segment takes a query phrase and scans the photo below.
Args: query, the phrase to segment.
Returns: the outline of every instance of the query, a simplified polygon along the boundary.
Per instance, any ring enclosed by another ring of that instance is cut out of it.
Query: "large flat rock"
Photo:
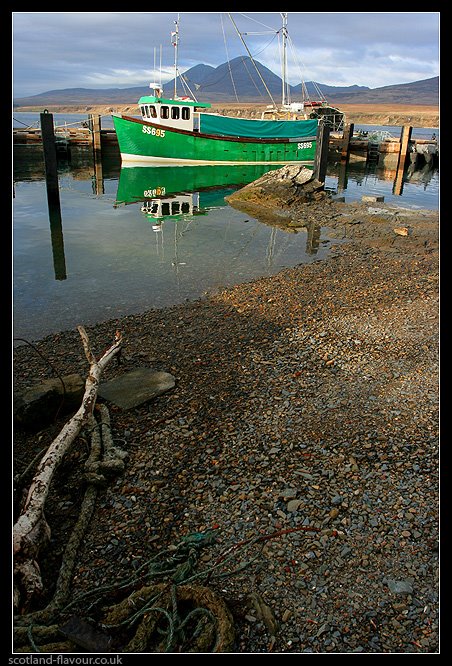
[[[111,402],[122,409],[130,409],[140,405],[171,389],[175,386],[175,379],[171,374],[160,371],[156,371],[143,367],[126,373],[119,377],[100,385],[98,391],[98,395],[102,398]]]
[[[66,414],[75,411],[79,408],[83,398],[85,385],[84,379],[79,374],[72,374],[61,377],[46,379],[24,391],[14,393],[14,419],[16,423],[27,429],[37,431],[53,422],[58,414]]]

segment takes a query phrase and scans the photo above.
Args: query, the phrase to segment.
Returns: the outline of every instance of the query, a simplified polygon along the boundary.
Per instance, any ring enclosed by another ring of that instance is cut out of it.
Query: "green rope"
[[[175,629],[174,623],[173,619],[166,609],[158,607],[156,607],[152,610],[155,612],[159,612],[165,616],[168,621],[169,626],[169,630],[167,633],[167,638],[165,648],[165,652],[171,652],[173,644]]]
[[[33,638],[32,631],[33,624],[30,624],[27,631],[27,636],[29,640],[30,644],[35,652],[39,653],[40,651],[36,644],[35,643]]]
[[[213,613],[208,609],[199,607],[194,609],[189,613],[187,615],[180,625],[180,629],[183,629],[188,622],[196,615],[207,616],[211,619],[214,624],[216,624],[216,619]],[[201,620],[197,626],[193,634],[193,638],[197,637],[200,633]]]

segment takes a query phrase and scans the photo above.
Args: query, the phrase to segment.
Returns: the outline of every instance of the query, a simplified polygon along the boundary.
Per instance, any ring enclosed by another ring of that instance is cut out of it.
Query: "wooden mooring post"
[[[350,154],[350,142],[353,136],[354,132],[354,123],[349,123],[351,124],[346,124],[344,129],[343,136],[341,151],[341,161],[348,161]]]
[[[341,160],[338,165],[338,176],[337,189],[338,193],[342,192],[347,189],[348,180],[347,175],[348,163],[348,159],[346,160]]]
[[[46,183],[48,199],[59,203],[59,189],[57,169],[57,156],[55,140],[53,115],[46,110],[40,114],[41,133],[43,148],[45,168]]]
[[[65,259],[64,243],[61,210],[60,206],[54,202],[48,201],[52,251],[55,279],[58,280],[63,280],[67,279],[67,275]]]
[[[398,169],[403,167],[405,163],[408,152],[409,142],[411,138],[412,131],[412,127],[408,125],[403,125],[402,129],[400,141],[400,150],[398,164]]]
[[[101,116],[99,115],[89,114],[89,123],[92,133],[93,150],[95,158],[101,158]]]
[[[90,114],[89,119],[89,123],[92,133],[94,164],[95,190],[96,195],[104,193],[104,188],[102,168],[101,134],[101,116],[99,115]]]
[[[401,195],[403,190],[403,180],[405,165],[409,147],[409,142],[411,138],[412,131],[412,127],[408,125],[403,125],[400,140],[400,149],[397,167],[397,173],[393,188],[393,193],[396,195]]]
[[[309,255],[313,255],[317,253],[319,248],[320,239],[321,231],[321,225],[311,222],[307,225],[306,252]]]
[[[52,248],[54,263],[55,279],[59,280],[63,280],[67,278],[65,260],[63,235],[57,166],[57,155],[55,141],[53,115],[46,110],[40,115],[41,130],[45,167],[48,206],[51,235]]]
[[[323,184],[325,181],[327,168],[330,128],[324,122],[320,122],[318,129],[317,138],[316,151],[314,160],[313,177]]]

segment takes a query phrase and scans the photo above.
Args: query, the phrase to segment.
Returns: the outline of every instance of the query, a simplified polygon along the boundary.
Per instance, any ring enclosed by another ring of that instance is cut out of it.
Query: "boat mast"
[[[174,70],[174,98],[178,97],[177,96],[177,84],[178,68],[177,63],[178,55],[179,27],[180,13],[178,13],[176,22],[174,20],[175,26],[175,31],[171,32],[172,43],[175,49]]]
[[[284,107],[288,101],[287,96],[287,81],[286,83],[287,75],[287,47],[286,45],[288,32],[287,29],[287,12],[282,12],[281,15],[283,20],[282,33],[282,106]]]
[[[254,67],[262,82],[272,102],[274,107],[276,107],[275,102],[268,87],[265,82],[257,66],[249,49],[244,40],[242,35],[239,30],[235,22],[232,17],[231,13],[228,12],[227,14],[236,30],[236,31],[246,50]]]

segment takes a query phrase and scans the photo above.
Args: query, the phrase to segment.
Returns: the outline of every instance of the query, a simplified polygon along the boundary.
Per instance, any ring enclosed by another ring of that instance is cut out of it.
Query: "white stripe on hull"
[[[170,158],[162,158],[121,153],[121,158],[123,162],[133,162],[137,167],[140,163],[147,164],[151,163],[154,164],[166,165],[171,164],[175,166],[196,165],[251,165],[260,164],[269,165],[278,164],[282,165],[291,164],[312,164],[313,160],[271,161],[220,161],[198,160],[194,160]]]

